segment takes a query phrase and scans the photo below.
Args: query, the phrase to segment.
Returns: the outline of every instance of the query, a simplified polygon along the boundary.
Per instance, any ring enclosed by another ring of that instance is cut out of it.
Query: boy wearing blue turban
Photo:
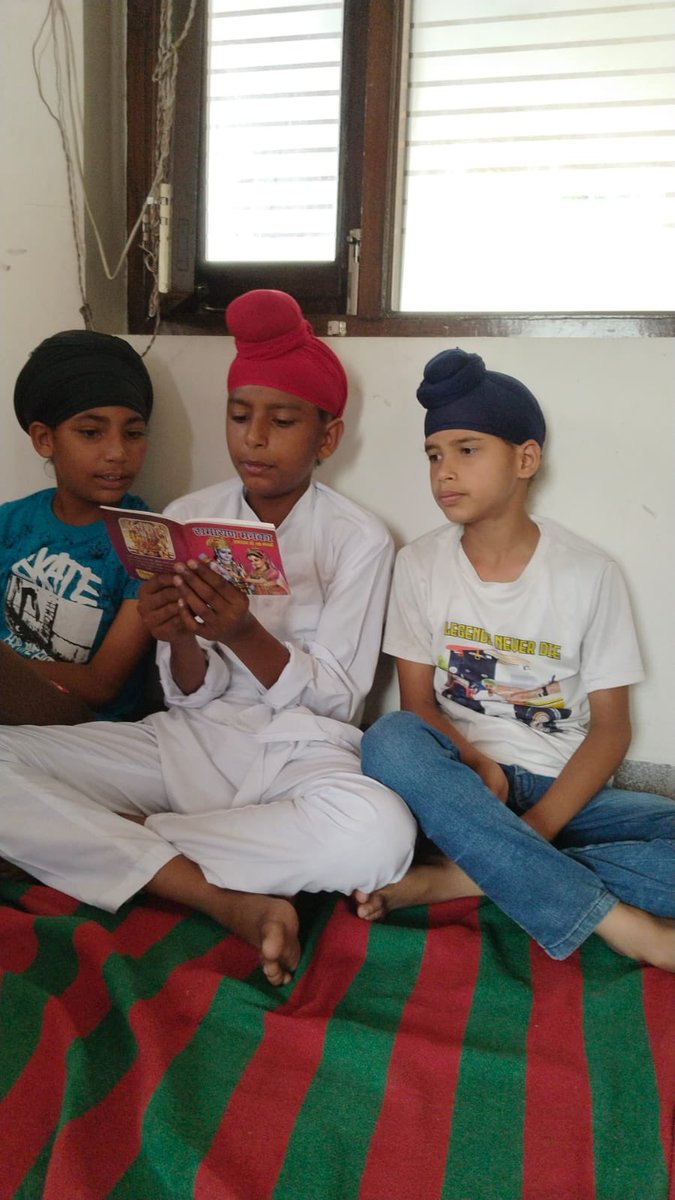
[[[520,381],[486,368],[480,356],[457,349],[441,352],[427,364],[417,397],[426,410],[425,431],[433,495],[450,522],[401,550],[397,560],[383,648],[397,659],[402,712],[386,715],[366,732],[361,746],[364,771],[402,795],[434,848],[433,857],[415,865],[402,880],[374,893],[355,892],[359,916],[373,920],[400,906],[486,894],[555,958],[566,958],[593,932],[618,952],[675,971],[674,803],[668,798],[613,789],[608,783],[630,744],[628,686],[644,677],[626,591],[617,567],[602,551],[553,522],[528,515],[527,487],[539,468],[546,426],[538,401]]]

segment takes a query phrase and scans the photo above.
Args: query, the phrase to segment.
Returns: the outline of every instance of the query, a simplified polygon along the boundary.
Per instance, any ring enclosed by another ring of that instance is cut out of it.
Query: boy
[[[111,544],[100,511],[101,503],[144,509],[146,503],[129,491],[145,458],[153,396],[152,383],[140,355],[121,338],[88,330],[58,332],[36,346],[18,376],[13,394],[17,420],[53,473],[55,486],[0,505],[0,722],[10,724],[73,724],[99,717],[109,720],[129,719],[137,713],[150,650],[150,637],[138,614],[138,582],[128,577]]]
[[[393,554],[389,534],[377,519],[312,479],[314,466],[334,453],[342,434],[347,382],[339,360],[312,332],[295,301],[285,293],[263,290],[242,295],[228,307],[227,321],[238,351],[228,376],[227,444],[239,477],[169,505],[170,516],[256,518],[275,523],[292,595],[247,597],[202,563],[181,564],[174,577],[158,576],[144,585],[139,606],[149,631],[160,640],[159,669],[169,710],[132,725],[1,732],[0,755],[5,761],[0,792],[0,853],[53,886],[112,911],[140,889],[202,910],[259,948],[263,969],[272,984],[287,982],[299,958],[297,918],[291,899],[297,891],[372,889],[402,875],[412,858],[414,822],[400,799],[359,772],[359,734],[353,725],[375,671]]]
[[[426,411],[425,432],[433,495],[451,524],[429,533],[399,552],[383,648],[397,658],[402,712],[383,717],[363,736],[363,770],[398,792],[413,810],[424,833],[444,853],[414,866],[404,879],[373,893],[356,891],[357,911],[365,919],[376,919],[395,907],[486,894],[556,958],[565,958],[594,931],[618,952],[673,970],[675,965],[675,888],[673,845],[675,806],[669,799],[606,787],[629,746],[628,686],[643,677],[625,586],[615,565],[602,552],[549,520],[533,519],[526,511],[527,489],[539,466],[545,434],[545,420],[536,399],[520,381],[487,369],[479,356],[457,349],[441,352],[427,364],[417,396]]]

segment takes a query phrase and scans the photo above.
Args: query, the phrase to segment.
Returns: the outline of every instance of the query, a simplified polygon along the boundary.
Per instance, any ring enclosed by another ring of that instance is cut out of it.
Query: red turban
[[[295,299],[285,292],[268,289],[259,289],[245,293],[231,302],[226,310],[225,319],[229,332],[234,335],[237,353],[228,373],[228,389],[230,393],[239,387],[248,385],[270,387],[306,400],[336,417],[342,416],[347,397],[347,380],[343,367],[333,351],[317,338]]]

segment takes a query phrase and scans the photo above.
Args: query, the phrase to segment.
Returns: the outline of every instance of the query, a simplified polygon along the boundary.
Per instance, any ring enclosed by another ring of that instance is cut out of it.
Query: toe
[[[290,973],[284,969],[279,961],[263,960],[261,962],[263,972],[268,982],[275,986],[280,986],[289,982],[291,977]]]

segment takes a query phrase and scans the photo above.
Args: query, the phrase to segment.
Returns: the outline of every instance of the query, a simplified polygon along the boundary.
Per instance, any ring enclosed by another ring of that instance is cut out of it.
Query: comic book
[[[211,563],[220,574],[240,590],[255,595],[287,595],[291,591],[283,567],[274,524],[228,519],[202,518],[180,522],[157,513],[104,506],[100,508],[112,543],[123,565],[133,578],[147,579],[158,573],[172,573],[176,563],[193,559]]]

